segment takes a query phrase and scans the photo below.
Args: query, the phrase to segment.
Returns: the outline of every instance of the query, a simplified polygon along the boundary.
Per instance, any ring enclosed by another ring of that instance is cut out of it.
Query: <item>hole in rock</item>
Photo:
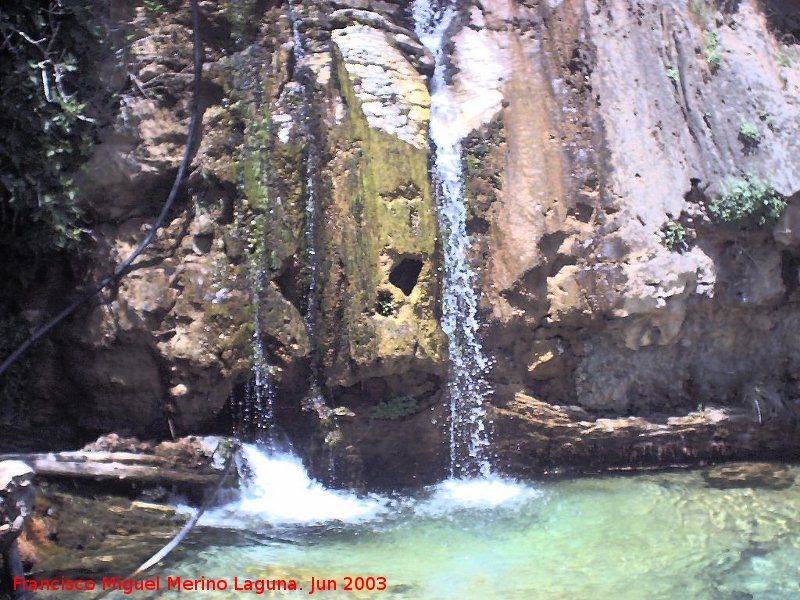
[[[577,202],[574,208],[572,208],[568,211],[568,215],[575,217],[579,221],[585,223],[590,223],[594,210],[593,206],[582,202]]]
[[[782,277],[787,293],[791,294],[797,290],[800,283],[800,258],[787,251],[781,252],[781,265]]]
[[[417,283],[423,264],[421,260],[405,258],[391,272],[389,276],[389,282],[393,285],[401,290],[406,296],[410,295]]]

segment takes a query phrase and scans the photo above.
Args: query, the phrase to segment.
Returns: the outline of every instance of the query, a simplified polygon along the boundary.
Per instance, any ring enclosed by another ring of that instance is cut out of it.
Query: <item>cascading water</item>
[[[238,414],[234,412],[234,435],[242,439],[254,439],[263,443],[267,443],[272,439],[274,432],[274,409],[275,391],[271,376],[271,367],[262,341],[261,318],[261,296],[263,283],[265,276],[263,265],[259,265],[255,267],[254,281],[252,286],[255,299],[255,308],[253,342],[253,377],[246,385],[243,396],[238,400],[239,407]]]
[[[523,501],[540,496],[540,491],[515,481],[494,477],[466,480],[449,480],[422,490],[420,497],[388,497],[375,494],[358,495],[350,491],[328,489],[308,475],[300,458],[289,452],[280,451],[274,446],[266,450],[261,444],[242,444],[240,473],[245,483],[238,498],[227,504],[211,511],[202,519],[204,524],[257,530],[265,526],[308,525],[330,522],[357,523],[407,518],[411,515],[439,517],[465,510],[491,510],[500,506],[511,507]]]
[[[457,13],[455,0],[416,0],[412,8],[416,32],[423,43],[435,56],[435,67],[431,88],[431,108],[430,135],[435,147],[434,176],[437,188],[437,208],[440,228],[444,238],[444,261],[442,307],[442,327],[448,338],[450,369],[448,384],[448,397],[450,412],[450,476],[489,475],[490,468],[486,453],[487,440],[484,424],[483,400],[490,391],[484,376],[489,364],[478,337],[477,300],[473,285],[474,279],[468,256],[470,241],[466,231],[466,216],[461,145],[462,133],[458,123],[459,109],[456,99],[446,81],[446,55],[444,47],[449,29]]]
[[[351,492],[329,490],[309,476],[300,458],[288,452],[282,452],[274,448],[267,451],[257,445],[244,444],[241,449],[243,464],[240,469],[247,483],[237,500],[212,512],[203,522],[208,525],[219,523],[227,527],[236,526],[246,528],[269,524],[313,524],[331,521],[356,522],[372,519],[385,512],[387,505],[387,500],[378,496],[361,497]]]
[[[266,442],[272,437],[274,425],[274,404],[275,394],[271,375],[272,369],[263,342],[261,319],[263,311],[262,300],[268,267],[262,262],[264,253],[257,250],[263,242],[264,214],[250,215],[248,224],[239,221],[239,234],[248,240],[248,275],[254,310],[253,325],[253,357],[252,377],[241,391],[234,391],[230,397],[233,435],[241,439],[250,439]],[[245,174],[246,169],[241,169],[239,185],[249,205],[261,206],[265,201],[270,189],[268,157],[263,152],[263,134],[260,116],[264,110],[264,89],[262,72],[263,64],[257,55],[242,52],[233,58],[233,80],[235,89],[252,103],[252,112],[245,131],[242,156],[244,161],[253,161],[252,172],[261,174],[257,181],[247,182]],[[236,219],[244,218],[240,213]]]
[[[306,144],[307,151],[305,164],[306,172],[305,192],[306,196],[306,238],[308,250],[308,266],[309,272],[307,296],[307,307],[304,318],[312,349],[311,360],[311,376],[310,391],[304,403],[305,408],[316,411],[322,419],[330,415],[321,392],[318,350],[319,329],[317,321],[318,303],[319,271],[317,224],[317,178],[320,166],[320,159],[317,141],[311,121],[310,109],[313,105],[313,91],[311,85],[312,74],[308,62],[307,52],[301,29],[301,23],[294,0],[289,0],[288,7],[293,37],[293,48],[296,78],[301,90],[300,96],[302,100],[299,104],[297,115],[301,132]]]

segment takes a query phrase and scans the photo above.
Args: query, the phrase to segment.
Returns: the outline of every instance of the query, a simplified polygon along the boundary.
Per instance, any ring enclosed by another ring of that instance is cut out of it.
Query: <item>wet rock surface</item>
[[[41,485],[36,498],[36,508],[20,539],[20,553],[27,570],[34,579],[39,574],[82,578],[109,575],[127,576],[170,540],[185,522],[186,516],[177,514],[172,507],[150,501],[135,500],[89,488],[77,492],[74,486],[46,483]]]
[[[597,418],[579,406],[562,406],[549,404],[517,391],[512,400],[490,411],[497,468],[508,473],[535,476],[540,473],[580,473],[687,465],[760,457],[786,460],[797,458],[800,454],[794,443],[798,421],[760,423],[752,410],[724,407],[699,409],[679,416],[659,415]]]
[[[789,471],[786,465],[773,463],[734,463],[712,467],[703,471],[703,477],[709,486],[721,489],[742,488],[749,488],[786,489],[794,483],[794,478]]]

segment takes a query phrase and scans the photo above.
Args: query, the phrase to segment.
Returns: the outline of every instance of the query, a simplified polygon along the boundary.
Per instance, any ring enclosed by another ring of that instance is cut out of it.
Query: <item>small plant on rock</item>
[[[715,73],[720,67],[722,58],[719,46],[719,38],[716,32],[706,31],[704,35],[706,59],[708,65],[712,73]]]
[[[774,115],[762,109],[759,113],[759,119],[766,124],[767,127],[772,131],[774,131],[776,127]]]
[[[147,13],[152,15],[159,16],[167,13],[167,9],[161,0],[144,0],[143,5]]]
[[[673,83],[677,85],[680,81],[680,74],[677,69],[673,67],[669,67],[667,70],[667,76]]]
[[[746,121],[742,121],[739,130],[739,139],[747,146],[755,147],[761,142],[761,134],[758,128],[755,124]]]
[[[662,236],[662,244],[671,250],[686,250],[688,247],[686,240],[687,240],[687,230],[680,222],[669,222],[664,225],[661,230]]]
[[[701,26],[707,27],[714,21],[716,14],[716,8],[710,4],[705,0],[690,0],[689,5],[690,11],[694,14]]]
[[[414,397],[408,396],[399,396],[377,404],[370,412],[370,416],[375,419],[386,420],[397,420],[415,413],[418,409],[418,402]]]
[[[774,224],[781,216],[787,205],[786,199],[774,189],[770,183],[752,175],[743,178],[735,179],[726,184],[721,195],[709,205],[709,212],[713,218],[719,222],[761,227]]]
[[[386,317],[393,315],[396,311],[396,306],[391,294],[384,290],[379,291],[377,300],[375,306],[375,312],[379,315]]]

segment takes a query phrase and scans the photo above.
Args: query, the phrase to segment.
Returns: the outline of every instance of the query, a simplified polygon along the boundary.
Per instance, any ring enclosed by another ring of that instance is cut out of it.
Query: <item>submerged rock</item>
[[[747,462],[749,463],[737,463],[714,466],[703,471],[703,477],[709,486],[720,489],[741,488],[750,488],[785,489],[792,486],[795,479],[786,465],[774,463]]]

